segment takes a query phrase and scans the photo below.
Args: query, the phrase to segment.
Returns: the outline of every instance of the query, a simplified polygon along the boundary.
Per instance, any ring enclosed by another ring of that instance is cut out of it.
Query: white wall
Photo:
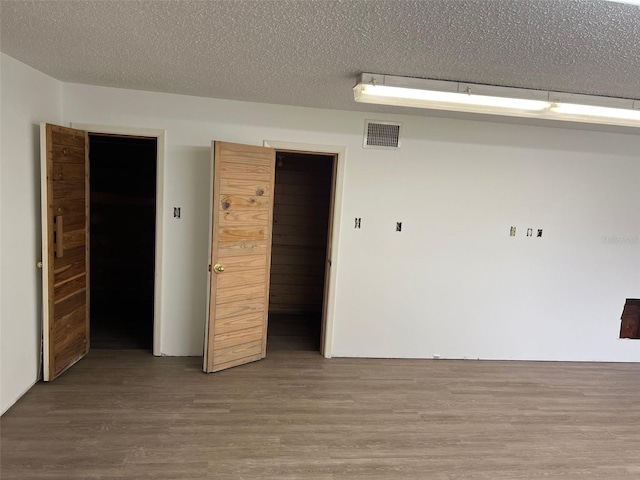
[[[617,340],[624,298],[640,296],[640,192],[636,185],[640,169],[640,136],[619,135],[477,123],[423,121],[406,119],[407,137],[401,155],[364,154],[350,166],[349,218],[362,215],[363,231],[348,231],[342,243],[341,284],[335,335],[335,355],[390,356],[502,359],[639,361],[640,341]],[[543,229],[543,238],[526,238],[526,228]],[[395,220],[404,221],[401,235],[392,230]],[[507,235],[512,224],[518,228],[515,239]]]
[[[339,242],[338,277],[333,356],[517,359],[640,361],[640,341],[617,340],[621,310],[626,297],[640,297],[640,191],[636,185],[640,174],[640,134],[634,135],[420,117],[380,115],[278,106],[64,84],[64,121],[166,129],[168,145],[165,168],[164,271],[162,305],[162,353],[170,355],[200,355],[205,314],[210,162],[209,149],[211,139],[261,145],[264,139],[347,146],[342,232]],[[403,121],[402,149],[395,152],[362,149],[362,129],[366,118]],[[526,228],[543,229],[543,238],[526,238]],[[171,219],[172,206],[182,206],[183,220]],[[353,230],[353,217],[362,217],[362,230]],[[518,226],[517,237],[509,238],[509,226]],[[403,233],[395,233],[395,221],[403,221]]]
[[[39,122],[61,123],[62,117],[61,83],[5,55],[0,53],[0,108],[1,112],[0,181],[0,375],[0,406],[2,412],[6,411],[17,399],[37,381],[39,364],[41,328],[41,271],[36,269],[35,263],[41,258],[40,225],[40,169]]]

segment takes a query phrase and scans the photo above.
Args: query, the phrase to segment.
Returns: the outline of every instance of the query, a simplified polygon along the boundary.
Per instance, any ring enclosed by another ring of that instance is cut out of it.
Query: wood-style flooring
[[[1,476],[2,480],[56,479],[131,479],[344,480],[348,479],[509,480],[640,480],[640,364],[606,364],[374,359],[324,359],[306,343],[296,344],[296,336],[272,335],[266,360],[214,374],[202,374],[200,357],[154,357],[144,350],[96,350],[53,383],[38,383],[1,418]]]

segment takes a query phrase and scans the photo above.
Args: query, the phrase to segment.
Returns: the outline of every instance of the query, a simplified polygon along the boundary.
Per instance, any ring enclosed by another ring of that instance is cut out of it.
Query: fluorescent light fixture
[[[363,85],[356,94],[356,101],[368,103],[383,103],[387,101],[391,104],[398,104],[404,99],[410,100],[413,106],[424,106],[428,108],[433,108],[432,104],[453,104],[486,107],[493,107],[501,109],[510,109],[540,111],[550,107],[549,102],[534,100],[516,99],[492,96],[476,95],[468,93],[461,93],[445,92],[378,85]]]
[[[635,120],[640,123],[640,110],[627,109],[596,106],[579,104],[559,103],[554,103],[551,108],[552,111],[559,114],[602,118],[606,118],[626,120]]]
[[[607,0],[613,3],[624,3],[633,5],[640,6],[640,0]]]
[[[640,100],[615,98],[573,94],[458,82],[454,82],[362,73],[354,89],[354,97],[357,102],[487,114],[558,120],[640,127]]]

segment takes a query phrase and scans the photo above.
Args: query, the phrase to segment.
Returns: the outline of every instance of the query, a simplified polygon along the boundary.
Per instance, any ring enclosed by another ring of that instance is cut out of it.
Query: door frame
[[[331,251],[326,255],[332,267],[327,269],[329,274],[325,282],[326,286],[323,301],[324,323],[322,327],[323,335],[321,339],[321,354],[326,358],[331,358],[333,350],[333,341],[335,314],[335,305],[338,263],[338,254],[343,196],[344,186],[346,147],[338,146],[302,143],[273,140],[264,140],[263,146],[273,148],[277,151],[282,150],[294,151],[307,154],[322,154],[335,155],[336,164],[333,182],[333,197],[331,201],[333,208],[331,223],[329,227],[331,234]]]
[[[161,356],[162,320],[161,312],[162,284],[163,273],[162,268],[162,248],[164,192],[164,166],[166,146],[166,130],[135,127],[102,125],[71,122],[71,127],[80,130],[84,130],[89,134],[105,134],[156,138],[156,214],[155,237],[154,284],[153,356]]]

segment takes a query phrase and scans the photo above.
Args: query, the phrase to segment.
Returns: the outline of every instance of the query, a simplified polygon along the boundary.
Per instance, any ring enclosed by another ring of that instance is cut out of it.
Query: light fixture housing
[[[354,97],[357,102],[464,112],[556,120],[636,127],[640,127],[640,100],[574,94],[488,85],[363,73],[358,77],[358,82],[354,88]]]

